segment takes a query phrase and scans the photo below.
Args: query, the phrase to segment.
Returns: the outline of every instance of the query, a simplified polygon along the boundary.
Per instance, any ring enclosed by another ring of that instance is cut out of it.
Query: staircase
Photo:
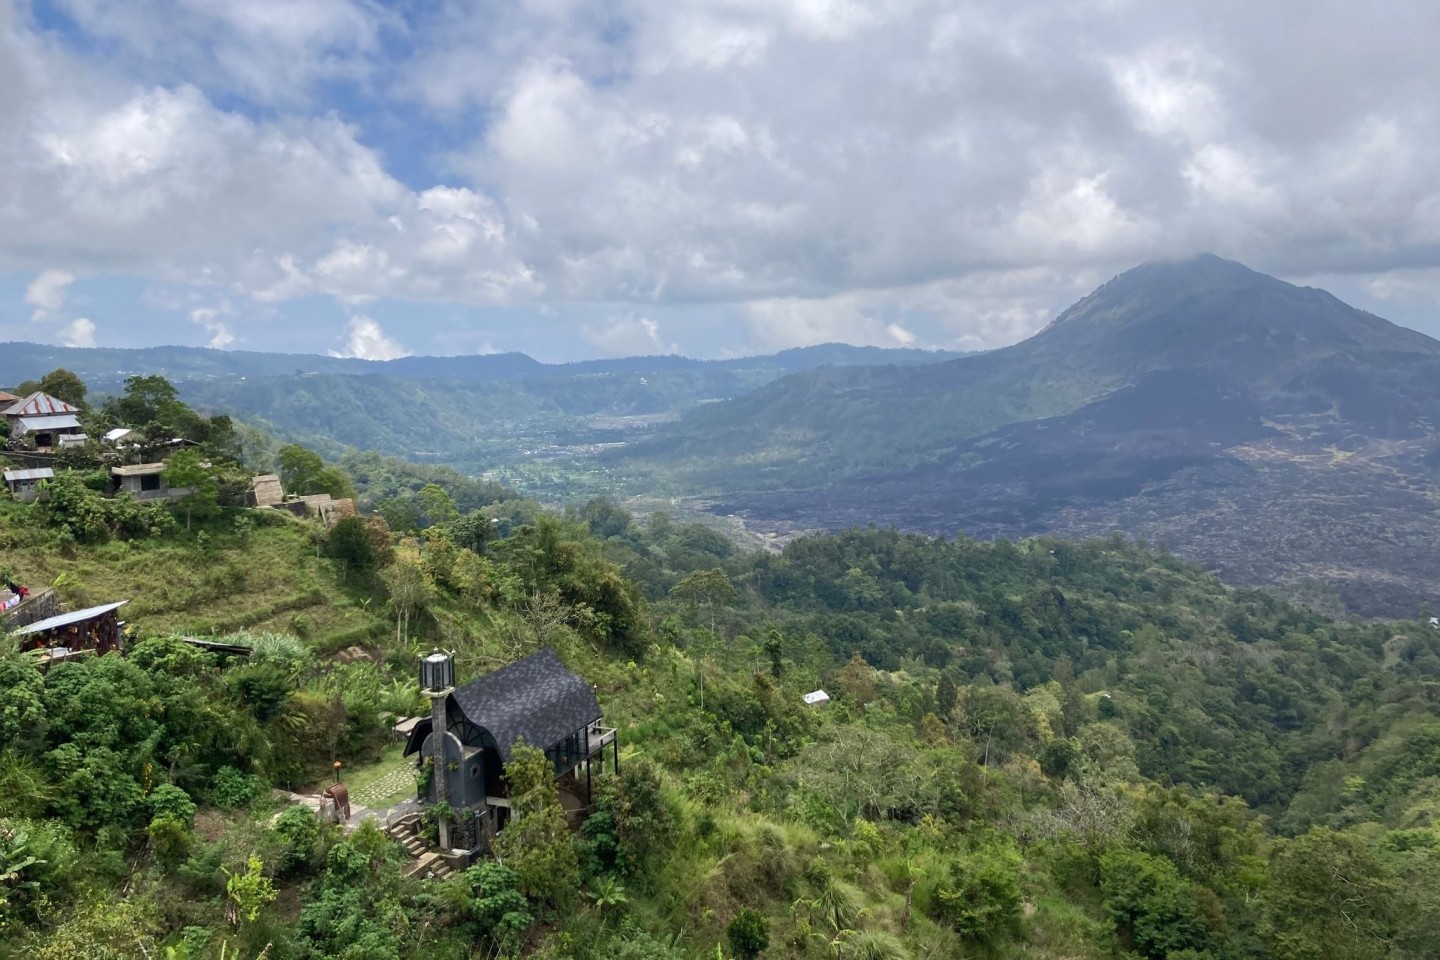
[[[419,832],[420,816],[412,813],[386,826],[386,832],[403,847],[410,861],[402,869],[402,876],[407,878],[444,879],[454,872],[450,865],[434,851],[429,850],[426,842]]]

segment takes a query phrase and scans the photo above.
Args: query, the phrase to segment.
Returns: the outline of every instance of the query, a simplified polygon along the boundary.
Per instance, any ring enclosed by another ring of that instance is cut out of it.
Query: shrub
[[[741,909],[737,915],[731,920],[726,929],[726,938],[735,954],[743,960],[755,960],[769,945],[770,940],[767,919],[756,910],[747,907]]]
[[[324,830],[318,818],[307,808],[293,805],[280,814],[272,828],[272,833],[279,847],[275,862],[277,875],[287,877],[309,874],[318,868],[323,862]]]
[[[1017,929],[1022,913],[1022,897],[1018,879],[1024,862],[1009,837],[994,839],[951,863],[946,876],[937,886],[934,896],[934,908],[939,918],[949,923],[961,936],[980,941],[992,941]]]
[[[188,794],[180,788],[168,783],[162,783],[155,787],[149,798],[149,803],[152,819],[157,820],[168,818],[176,821],[188,829],[192,825],[197,807]]]
[[[233,767],[225,766],[219,769],[212,780],[210,791],[210,800],[215,806],[225,808],[238,808],[247,806],[267,792],[268,786],[265,781],[253,775],[245,774]]]

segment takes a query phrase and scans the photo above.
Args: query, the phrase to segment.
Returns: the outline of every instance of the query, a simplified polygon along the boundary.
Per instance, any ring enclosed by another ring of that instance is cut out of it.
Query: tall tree
[[[38,390],[80,409],[86,409],[87,386],[77,374],[65,368],[58,368],[46,374],[37,382],[29,382],[22,384],[18,391],[23,396]]]
[[[179,501],[179,505],[185,509],[187,531],[191,526],[193,512],[198,510],[203,514],[216,510],[218,488],[209,465],[196,449],[183,449],[172,456],[167,462],[162,476],[166,485],[174,490],[189,490]]]
[[[684,578],[671,589],[670,596],[684,603],[691,605],[703,604],[709,612],[711,634],[715,634],[715,609],[717,604],[730,604],[737,598],[737,592],[732,582],[722,569],[716,568],[695,571]]]
[[[572,900],[579,881],[578,859],[555,783],[553,766],[542,750],[522,742],[513,748],[510,761],[505,764],[505,774],[510,790],[511,820],[495,841],[497,857],[519,877],[521,888],[531,900],[552,907],[564,906]]]

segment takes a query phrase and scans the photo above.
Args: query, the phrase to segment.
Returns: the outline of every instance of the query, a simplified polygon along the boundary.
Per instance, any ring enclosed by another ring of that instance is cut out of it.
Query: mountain
[[[856,346],[834,343],[789,349],[776,354],[717,360],[701,360],[678,356],[642,356],[547,365],[519,352],[450,356],[409,356],[386,361],[304,354],[291,354],[175,346],[136,348],[76,348],[24,342],[0,342],[0,383],[17,383],[58,367],[66,367],[100,389],[119,386],[127,376],[157,374],[176,381],[241,377],[279,377],[299,375],[344,375],[393,377],[406,379],[468,381],[655,371],[698,370],[742,371],[760,369],[783,373],[809,370],[820,366],[888,363],[915,364],[935,362],[961,356],[955,352]]]
[[[960,356],[949,352],[823,344],[769,355],[706,361],[677,356],[650,356],[547,365],[521,353],[443,357],[409,357],[388,361],[174,347],[134,349],[74,348],[11,342],[0,346],[0,383],[18,383],[61,365],[77,373],[97,392],[119,392],[127,376],[159,373],[176,384],[185,400],[206,410],[234,415],[286,440],[300,441],[336,457],[349,447],[453,466],[478,474],[534,459],[572,459],[604,443],[616,443],[698,404],[736,397],[788,374],[829,365],[897,364],[924,365]]]
[[[1295,286],[1208,254],[1188,260],[1147,263],[1115,278],[1067,310],[1034,337],[1009,348],[919,368],[832,368],[786,377],[735,401],[698,408],[625,454],[649,469],[680,477],[692,492],[712,498],[712,509],[780,530],[873,523],[931,532],[989,537],[1048,532],[1086,536],[1119,531],[1164,543],[1239,583],[1293,585],[1319,580],[1354,611],[1408,615],[1435,597],[1440,565],[1431,548],[1440,535],[1434,504],[1440,499],[1440,342],[1351,307],[1322,290]]]

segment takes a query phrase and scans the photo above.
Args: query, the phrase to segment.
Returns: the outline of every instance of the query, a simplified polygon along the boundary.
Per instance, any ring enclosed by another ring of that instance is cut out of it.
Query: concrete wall
[[[5,614],[3,625],[5,630],[16,630],[60,614],[59,596],[53,588],[44,588],[35,592],[25,601]]]

